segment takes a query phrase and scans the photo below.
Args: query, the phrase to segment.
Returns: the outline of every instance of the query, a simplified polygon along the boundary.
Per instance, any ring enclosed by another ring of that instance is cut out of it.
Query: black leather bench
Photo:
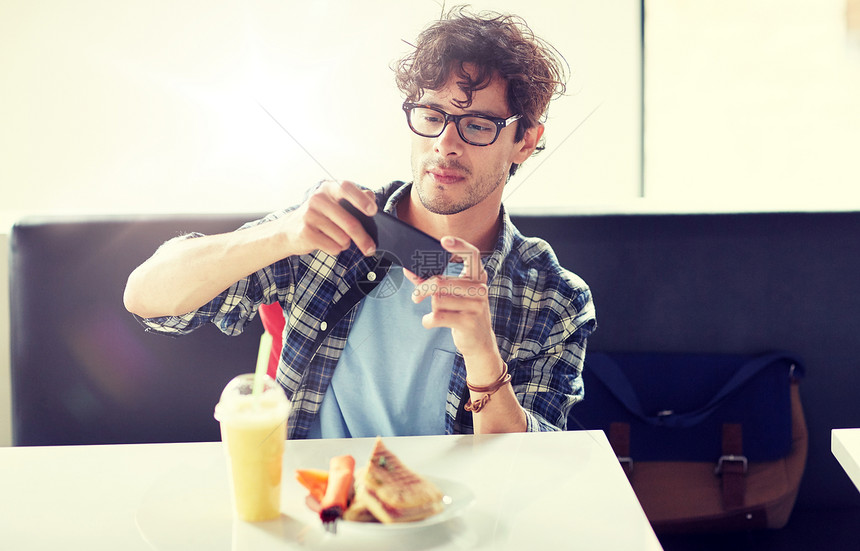
[[[234,230],[248,217],[228,216],[26,220],[14,226],[11,238],[10,300],[12,368],[13,445],[39,445],[207,441],[220,440],[219,427],[212,414],[222,388],[235,374],[253,371],[262,325],[237,337],[227,337],[213,327],[178,339],[147,332],[125,309],[121,299],[128,274],[166,240],[183,232],[198,231],[209,233]]]

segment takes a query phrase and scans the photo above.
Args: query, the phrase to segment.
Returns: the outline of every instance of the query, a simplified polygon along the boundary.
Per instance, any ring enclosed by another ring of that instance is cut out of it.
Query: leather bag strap
[[[609,441],[611,446],[628,477],[632,474],[633,463],[630,453],[630,427],[629,423],[617,422],[611,422],[609,429]]]
[[[745,504],[747,460],[743,453],[742,425],[738,423],[725,423],[722,427],[722,455],[718,464],[718,473],[721,477],[721,485],[723,505],[726,510],[741,508]]]

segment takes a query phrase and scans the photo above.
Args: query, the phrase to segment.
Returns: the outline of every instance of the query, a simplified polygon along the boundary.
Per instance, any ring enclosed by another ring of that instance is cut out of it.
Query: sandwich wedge
[[[352,504],[343,517],[349,520],[367,520],[370,516],[383,523],[413,522],[427,518],[443,510],[443,494],[433,483],[404,466],[399,459],[384,446],[380,438],[377,438],[368,464],[356,477],[355,497]]]

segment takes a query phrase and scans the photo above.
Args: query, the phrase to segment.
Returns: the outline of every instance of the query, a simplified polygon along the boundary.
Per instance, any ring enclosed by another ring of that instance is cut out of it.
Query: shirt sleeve
[[[278,283],[285,287],[291,276],[291,269],[288,258],[263,268],[236,282],[204,305],[197,309],[182,315],[147,318],[135,316],[148,332],[177,336],[188,334],[206,323],[212,323],[227,335],[234,336],[240,334],[254,318],[261,304],[277,301],[278,297]],[[287,211],[281,211],[245,225],[237,231],[268,221],[283,215]],[[165,244],[174,241],[202,237],[201,233],[191,233],[168,240]]]
[[[269,295],[275,293],[274,285],[267,282],[274,282],[273,266],[269,266],[237,282],[206,304],[195,310],[180,316],[168,316],[152,318],[138,318],[147,331],[176,336],[187,334],[205,324],[211,322],[227,335],[234,336],[240,334],[255,317],[259,307]],[[270,292],[264,292],[263,288],[271,288]]]
[[[590,293],[586,289],[572,305],[570,314],[560,318],[553,329],[548,345],[536,356],[518,361],[516,368],[516,377],[513,383],[515,392],[526,413],[528,431],[556,431],[566,429],[569,412],[574,404],[582,400],[584,393],[582,382],[582,371],[585,355],[587,338],[596,328],[596,319]]]

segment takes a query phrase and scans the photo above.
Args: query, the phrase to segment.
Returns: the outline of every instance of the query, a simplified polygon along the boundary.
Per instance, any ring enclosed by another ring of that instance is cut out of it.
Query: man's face
[[[487,146],[476,146],[468,144],[461,139],[453,122],[449,122],[442,134],[435,138],[426,138],[413,134],[411,158],[415,188],[424,207],[433,213],[447,215],[462,212],[485,201],[500,201],[511,162],[523,162],[521,147],[515,146],[514,139],[517,123],[511,124],[503,129],[495,142]],[[473,93],[471,105],[465,110],[457,107],[453,100],[465,100],[465,95],[450,78],[445,88],[427,92],[415,102],[438,108],[452,115],[468,113],[489,115],[494,117],[507,118],[515,114],[509,112],[505,94],[506,86],[502,79],[494,78],[488,87]]]

